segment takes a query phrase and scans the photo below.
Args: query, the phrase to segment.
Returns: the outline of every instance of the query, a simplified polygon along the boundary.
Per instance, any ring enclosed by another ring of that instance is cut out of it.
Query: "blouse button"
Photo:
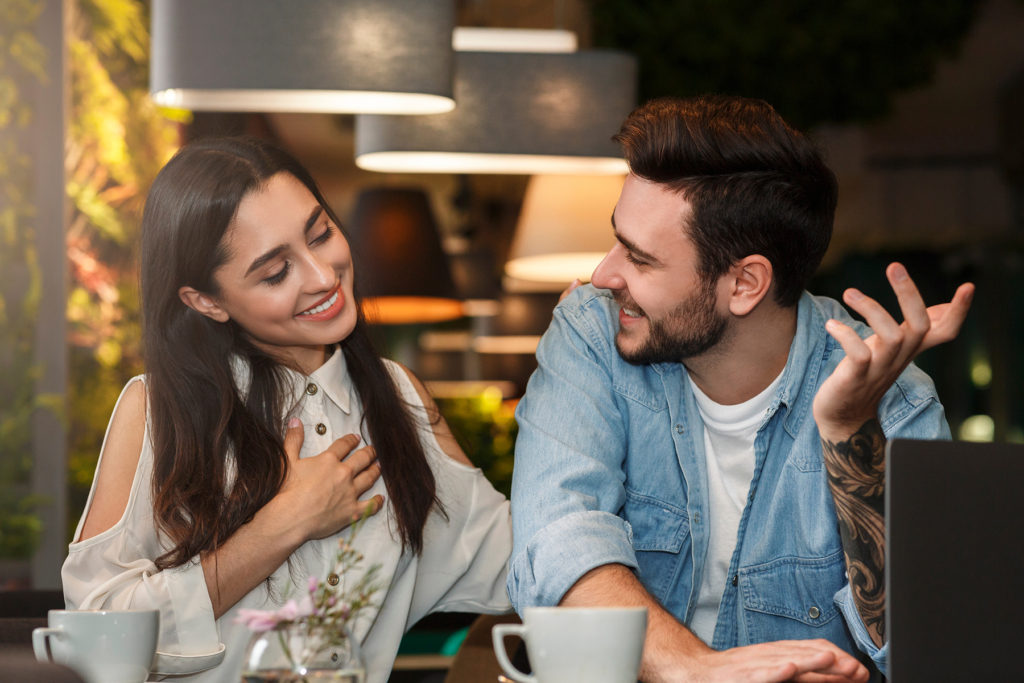
[[[309,383],[306,388],[306,393],[311,396],[316,394],[318,391],[318,386],[313,383]]]
[[[318,423],[315,427],[316,434],[323,435],[326,433],[327,429],[326,425],[322,423]]]
[[[675,428],[676,433],[682,435],[685,431],[684,426],[681,424],[677,424],[676,423]]]
[[[340,580],[339,575],[335,573],[331,573],[327,579],[328,584],[332,586],[337,586]]]
[[[820,611],[818,607],[812,605],[808,611],[808,616],[813,619],[817,619],[820,615]]]

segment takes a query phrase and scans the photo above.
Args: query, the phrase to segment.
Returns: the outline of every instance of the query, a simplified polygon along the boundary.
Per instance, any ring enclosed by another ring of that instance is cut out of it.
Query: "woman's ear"
[[[744,258],[732,266],[730,270],[733,286],[730,294],[729,307],[733,315],[742,316],[747,314],[754,310],[763,299],[769,294],[773,281],[773,271],[771,262],[765,257],[755,253]]]
[[[188,286],[182,286],[178,291],[179,297],[186,306],[213,320],[223,323],[229,321],[229,315],[212,297]]]

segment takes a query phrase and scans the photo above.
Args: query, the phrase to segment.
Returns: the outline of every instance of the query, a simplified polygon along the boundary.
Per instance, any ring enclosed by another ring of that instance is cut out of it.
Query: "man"
[[[693,100],[657,99],[632,113],[617,136],[631,169],[611,219],[617,242],[593,274],[591,286],[580,287],[560,304],[537,352],[539,366],[517,411],[519,427],[512,498],[515,543],[507,588],[519,612],[531,605],[646,605],[650,612],[641,676],[643,680],[860,681],[868,679],[867,656],[884,672],[883,450],[886,437],[949,438],[948,428],[931,380],[909,362],[922,350],[954,337],[969,307],[973,286],[963,284],[949,304],[927,308],[901,264],[886,269],[906,320],[898,324],[879,304],[852,289],[843,294],[846,304],[863,316],[872,329],[853,320],[839,303],[803,291],[829,244],[837,192],[835,178],[811,144],[761,101],[706,96]]]

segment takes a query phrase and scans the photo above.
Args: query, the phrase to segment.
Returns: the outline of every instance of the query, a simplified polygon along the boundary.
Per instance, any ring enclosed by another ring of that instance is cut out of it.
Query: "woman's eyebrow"
[[[288,248],[284,243],[275,247],[256,258],[250,265],[245,274],[246,277],[262,266],[271,261],[282,253]],[[313,209],[307,219],[304,226],[303,234],[308,234],[315,224],[320,216],[323,212],[323,207],[318,204]]]

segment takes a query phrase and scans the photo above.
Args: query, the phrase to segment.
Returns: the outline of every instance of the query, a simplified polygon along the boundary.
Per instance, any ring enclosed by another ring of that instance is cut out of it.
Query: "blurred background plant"
[[[35,322],[39,304],[41,277],[35,245],[35,209],[30,200],[33,160],[23,147],[24,130],[32,122],[33,110],[19,93],[32,82],[48,83],[48,55],[31,30],[41,10],[41,0],[0,0],[0,387],[4,388],[0,393],[0,558],[24,559],[32,555],[43,527],[34,510],[43,500],[29,492],[31,471],[30,424],[32,412],[48,398],[35,395],[35,383],[40,372],[34,356]]]
[[[463,450],[472,462],[481,469],[497,490],[509,496],[511,487],[515,439],[518,431],[514,416],[515,402],[503,400],[501,389],[492,387],[475,396],[436,398],[437,405]]]
[[[68,300],[69,378],[69,473],[71,529],[84,505],[109,416],[120,390],[130,377],[141,372],[138,279],[135,262],[144,197],[157,172],[179,146],[178,124],[155,106],[148,95],[149,24],[148,4],[137,0],[76,0],[72,9],[68,53],[70,93],[66,156],[67,192],[72,208],[66,239],[71,282]]]
[[[655,0],[639,3],[629,0],[590,0],[595,44],[633,51],[640,62],[640,101],[662,95],[688,96],[710,92],[731,93],[766,99],[792,124],[802,129],[824,122],[869,121],[888,113],[896,93],[929,81],[939,60],[956,54],[981,5],[975,0],[942,0],[938,2],[868,2],[847,0],[819,3],[802,0],[775,0],[769,3],[752,3],[747,0]]]

